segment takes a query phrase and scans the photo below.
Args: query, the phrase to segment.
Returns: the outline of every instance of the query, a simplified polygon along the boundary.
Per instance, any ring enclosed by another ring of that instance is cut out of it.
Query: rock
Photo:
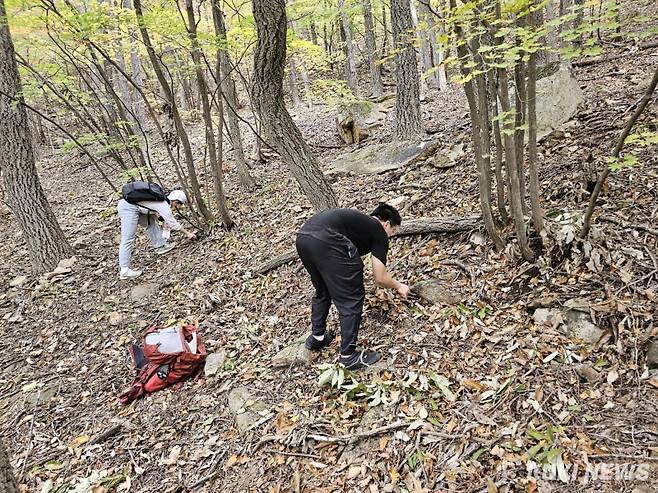
[[[59,385],[47,385],[29,393],[25,398],[25,407],[30,408],[35,407],[37,404],[42,405],[49,402],[53,398],[56,396],[59,390]]]
[[[77,238],[71,245],[74,249],[78,250],[83,249],[89,246],[85,239],[81,238]]]
[[[447,290],[443,287],[444,281],[437,279],[429,279],[431,280],[422,281],[412,286],[411,291],[420,297],[427,301],[437,304],[453,305],[458,303],[462,300],[460,295]]]
[[[368,454],[379,448],[379,437],[375,436],[360,440],[353,444],[347,445],[340,456],[337,462],[346,464],[359,463],[368,460]],[[376,427],[376,423],[386,416],[391,414],[381,406],[372,408],[365,412],[355,433],[360,433],[368,431]]]
[[[272,359],[272,365],[275,367],[287,367],[299,364],[311,364],[317,357],[318,353],[309,350],[305,347],[304,343],[307,336],[303,336],[281,350]]]
[[[225,362],[226,358],[226,353],[222,348],[220,350],[214,353],[209,354],[206,359],[205,363],[204,372],[206,377],[214,376],[223,366]]]
[[[54,278],[58,276],[64,276],[71,273],[72,269],[67,267],[57,266],[53,271],[46,273],[44,277],[49,280]]]
[[[23,285],[27,282],[27,278],[28,277],[20,275],[22,276],[17,276],[12,279],[9,283],[10,288],[11,287],[19,287]]]
[[[63,259],[59,262],[57,267],[59,268],[66,269],[71,269],[77,260],[75,256],[72,257],[68,259]]]
[[[247,431],[253,427],[259,419],[258,412],[266,409],[267,407],[264,403],[254,400],[246,387],[241,386],[233,388],[229,393],[228,398],[228,409],[234,417],[237,428],[242,433]]]
[[[581,306],[575,304],[578,300],[570,300],[575,308],[569,308],[563,313],[564,323],[560,326],[565,334],[570,337],[594,344],[600,341],[607,331],[604,330],[593,324],[589,311],[586,312],[581,310]],[[568,301],[565,305],[566,307],[569,303]]]
[[[140,301],[153,295],[159,291],[159,285],[155,283],[146,283],[144,284],[140,284],[135,286],[131,289],[130,296],[131,301],[136,302]]]
[[[387,99],[380,103],[363,100],[353,100],[343,102],[339,105],[336,120],[337,131],[343,141],[348,144],[358,143],[372,135],[381,128],[386,121],[388,111],[391,109],[392,105]]]
[[[647,351],[647,357],[646,361],[648,367],[653,368],[658,368],[658,340],[654,340],[649,343]]]
[[[584,103],[584,96],[579,84],[568,65],[561,65],[556,72],[537,81],[537,136],[538,140],[546,136],[572,118],[580,104]]]
[[[402,208],[408,199],[408,197],[404,195],[391,199],[387,203],[397,209],[398,209]]]
[[[108,318],[109,324],[115,326],[120,325],[124,319],[124,317],[122,313],[115,311],[109,313]]]
[[[472,233],[469,239],[470,242],[475,245],[478,246],[484,245],[486,243],[486,239],[484,235],[480,232],[477,231]]]
[[[561,310],[554,308],[539,308],[533,313],[533,318],[537,323],[549,325],[553,328],[557,327],[563,321],[562,314]]]
[[[589,383],[594,383],[598,381],[601,377],[600,373],[591,366],[586,364],[581,364],[574,369],[578,375]]]
[[[400,168],[415,161],[423,159],[439,150],[439,141],[427,141],[417,140],[406,142],[392,142],[370,145],[356,151],[344,153],[331,163],[327,170],[327,174],[376,174]]]

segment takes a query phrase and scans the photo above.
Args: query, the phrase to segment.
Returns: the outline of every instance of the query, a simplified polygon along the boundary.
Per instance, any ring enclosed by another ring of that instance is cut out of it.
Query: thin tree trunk
[[[500,128],[500,122],[498,119],[498,105],[496,73],[492,72],[488,74],[489,88],[489,92],[491,99],[491,113],[493,117],[493,124],[494,142],[496,147],[495,164],[495,170],[497,193],[497,205],[499,213],[503,222],[507,222],[509,217],[505,202],[505,187],[506,181],[503,175],[503,146]]]
[[[625,142],[636,122],[651,100],[658,84],[658,69],[656,69],[652,79],[637,107],[635,111],[628,121],[621,135],[613,152],[612,157],[616,159],[619,158]],[[582,229],[579,235],[581,239],[586,238],[589,233],[593,212],[606,179],[612,170],[607,165],[600,173],[594,189],[591,196],[585,215]]]
[[[194,160],[188,136],[183,125],[182,119],[179,113],[173,92],[163,72],[157,55],[151,43],[150,37],[144,23],[141,4],[141,0],[134,0],[133,4],[136,13],[141,35],[154,71],[165,96],[165,99],[171,107],[178,136],[180,137],[184,152],[187,166],[188,173],[195,203],[204,219],[209,222],[212,220],[212,215],[204,202],[194,164]]]
[[[363,0],[362,4],[364,19],[365,39],[371,82],[371,93],[373,97],[380,97],[383,93],[381,74],[381,67],[377,62],[377,51],[372,11],[371,0]]]
[[[287,23],[285,7],[285,0],[254,0],[252,4],[257,33],[257,41],[254,57],[254,71],[252,93],[252,98],[263,126],[266,127],[266,135],[287,164],[292,174],[316,210],[320,210],[337,206],[338,202],[331,187],[323,175],[317,161],[299,130],[285,108],[283,97],[283,82],[286,51],[286,39]]]
[[[255,188],[255,181],[251,175],[245,159],[244,150],[240,129],[238,121],[237,108],[238,103],[234,79],[233,80],[231,61],[227,50],[220,47],[219,49],[221,77],[217,74],[217,83],[221,83],[221,91],[226,101],[228,108],[227,112],[231,143],[233,147],[237,173],[241,185],[245,190],[250,191]],[[226,28],[222,12],[220,7],[219,0],[212,0],[211,5],[215,30],[215,34],[222,40],[226,40]],[[222,98],[218,98],[218,106],[223,104]],[[260,139],[256,138],[257,143]]]
[[[529,184],[531,213],[535,229],[540,238],[544,228],[543,221],[543,214],[540,202],[540,193],[538,173],[537,150],[537,122],[536,103],[537,53],[531,53],[529,59],[527,69],[527,104],[528,126],[528,158]],[[537,12],[530,12],[531,19],[530,23],[533,28],[537,26]],[[534,0],[531,5],[531,10],[534,5]]]
[[[515,231],[517,235],[517,239],[521,253],[524,259],[531,261],[534,256],[528,245],[522,204],[524,197],[521,193],[521,187],[519,181],[518,163],[516,155],[516,150],[514,138],[514,122],[508,119],[504,125],[504,144],[506,161],[510,185],[509,190],[511,213],[514,221]],[[507,72],[505,68],[498,68],[499,94],[502,113],[507,113],[511,111],[511,105],[509,95]],[[496,11],[500,12],[500,4],[497,0]]]
[[[526,105],[527,95],[525,78],[526,76],[525,64],[519,60],[514,68],[515,88],[516,92],[514,112],[515,110],[515,126],[514,130],[515,154],[517,161],[516,166],[519,181],[523,212],[526,214],[528,210],[526,200],[527,195],[525,173],[525,154],[524,150],[525,136],[525,132],[523,128],[526,122],[525,113],[526,115]]]
[[[197,38],[195,14],[192,0],[185,0],[188,23],[187,27],[192,49],[192,58],[195,66],[196,78],[200,97],[205,128],[206,143],[211,171],[213,177],[215,202],[225,227],[229,230],[234,224],[228,209],[224,188],[224,180],[220,157],[218,158],[211,112],[211,108],[208,95],[208,88],[202,65],[201,55]],[[217,77],[221,81],[220,60],[218,52],[217,57]],[[221,145],[223,120],[220,120],[218,124],[219,136]],[[220,116],[223,105],[220,103]],[[219,155],[221,156],[221,146]]]
[[[418,137],[422,132],[422,128],[420,108],[420,92],[416,53],[414,47],[414,28],[411,15],[410,0],[391,0],[391,20],[392,20],[395,55],[396,77],[396,139],[401,140],[410,140]]]
[[[22,89],[9,28],[7,22],[0,22],[0,171],[2,175],[7,201],[21,229],[28,248],[32,270],[36,274],[54,269],[60,260],[71,256],[73,252],[52,211],[40,183],[35,164],[34,155],[25,106],[21,104],[14,104],[16,100],[22,102]],[[4,0],[0,0],[0,19],[6,19]],[[7,477],[8,487],[13,486]]]
[[[491,182],[490,159],[490,131],[486,84],[483,73],[476,76],[476,84],[469,77],[472,69],[466,67],[465,63],[469,58],[464,32],[460,25],[456,25],[455,29],[460,41],[457,48],[458,54],[461,60],[460,67],[463,75],[469,80],[464,84],[471,117],[471,132],[474,155],[478,170],[478,177],[480,204],[486,229],[494,244],[497,251],[503,250],[505,244],[496,229],[491,207]],[[471,49],[472,53],[477,53],[478,44],[474,44]],[[455,8],[455,0],[451,0],[451,8]],[[481,61],[477,60],[478,68],[481,68]]]
[[[288,77],[290,93],[293,106],[294,108],[302,104],[302,102],[299,91],[298,86],[298,75],[294,56],[288,57],[289,67]]]
[[[358,86],[356,67],[356,63],[350,23],[345,8],[344,0],[338,0],[338,6],[340,14],[345,41],[346,63],[345,69],[346,73],[346,79],[347,85],[354,95],[358,95],[359,91]]]
[[[425,4],[421,2],[421,4],[425,11],[425,19],[428,25],[428,29],[427,30],[431,52],[432,66],[436,69],[433,74],[436,81],[436,85],[440,91],[446,91],[448,87],[447,75],[443,61],[445,57],[444,50],[442,49],[437,41],[436,25],[434,21],[434,16]],[[439,29],[439,34],[444,34],[445,30],[443,21],[441,21],[441,26]]]

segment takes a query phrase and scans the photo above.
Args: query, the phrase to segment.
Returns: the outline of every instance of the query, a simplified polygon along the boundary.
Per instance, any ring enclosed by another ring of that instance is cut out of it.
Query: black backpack
[[[150,183],[142,181],[135,181],[127,184],[122,187],[122,196],[125,201],[131,204],[135,205],[139,202],[146,201],[157,201],[155,202],[165,201],[169,202],[167,195],[161,186],[156,183]]]

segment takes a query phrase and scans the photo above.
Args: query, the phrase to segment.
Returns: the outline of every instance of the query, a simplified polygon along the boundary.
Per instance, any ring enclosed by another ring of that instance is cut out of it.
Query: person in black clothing
[[[365,296],[362,255],[371,253],[373,276],[376,283],[383,287],[394,289],[404,298],[409,294],[409,287],[391,277],[386,268],[389,239],[401,222],[400,214],[394,207],[381,203],[370,216],[351,209],[330,209],[319,212],[310,218],[297,233],[296,246],[300,258],[311,279],[316,291],[312,303],[312,333],[307,339],[305,345],[309,350],[318,350],[330,345],[335,335],[326,329],[326,320],[332,300],[339,314],[341,329],[340,363],[353,370],[371,365],[381,358],[378,352],[365,350],[357,351],[356,346]]]

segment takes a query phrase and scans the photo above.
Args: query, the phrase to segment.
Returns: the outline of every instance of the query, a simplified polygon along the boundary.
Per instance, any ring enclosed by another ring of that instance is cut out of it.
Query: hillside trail
[[[262,276],[253,272],[264,261],[292,247],[295,230],[313,213],[277,156],[252,168],[260,188],[251,194],[240,191],[228,153],[227,193],[237,227],[229,232],[216,228],[195,242],[180,241],[177,249],[162,258],[153,254],[140,233],[133,259],[145,275],[131,283],[118,281],[116,199],[79,156],[47,148],[41,149],[40,176],[54,210],[77,253],[71,271],[47,281],[30,277],[27,252],[7,210],[2,211],[0,323],[1,333],[0,427],[23,491],[243,492],[426,491],[618,491],[654,491],[658,474],[658,383],[644,367],[649,340],[656,335],[658,275],[656,226],[658,215],[658,162],[655,146],[644,149],[636,166],[613,174],[598,211],[595,231],[587,244],[555,248],[533,266],[520,262],[513,248],[497,254],[477,230],[450,235],[423,235],[393,239],[390,256],[396,275],[410,283],[434,279],[460,303],[436,306],[415,298],[404,302],[367,280],[367,299],[361,336],[364,345],[383,351],[385,364],[376,370],[347,376],[345,386],[332,390],[318,386],[319,364],[335,362],[336,342],[311,364],[274,366],[273,357],[309,331],[311,283],[297,261]],[[574,70],[586,100],[570,123],[541,142],[541,180],[548,212],[583,211],[587,203],[582,162],[607,156],[658,60],[657,48]],[[468,120],[460,88],[434,95],[423,104],[424,122],[449,146],[462,143],[468,148],[451,169],[438,170],[428,161],[378,175],[331,178],[342,205],[368,212],[379,201],[421,195],[402,217],[461,216],[478,212],[476,171],[470,153]],[[186,382],[179,391],[164,390],[124,408],[116,397],[133,379],[126,348],[151,323],[165,324],[184,319],[198,323],[210,353],[224,354],[216,374]],[[295,120],[324,165],[345,149],[335,133],[332,108],[320,106],[294,111]],[[580,313],[604,334],[595,345],[572,339],[561,332],[559,318],[542,325],[533,318],[541,308],[554,318],[553,308]],[[569,482],[528,470],[530,449],[539,463],[560,456]],[[627,475],[610,481],[591,476],[614,464]],[[658,110],[653,103],[643,122],[657,121]],[[390,140],[391,129],[385,126],[374,140]],[[202,159],[202,128],[194,136]],[[329,326],[337,329],[337,316],[331,313]],[[627,54],[627,46],[611,50]]]

